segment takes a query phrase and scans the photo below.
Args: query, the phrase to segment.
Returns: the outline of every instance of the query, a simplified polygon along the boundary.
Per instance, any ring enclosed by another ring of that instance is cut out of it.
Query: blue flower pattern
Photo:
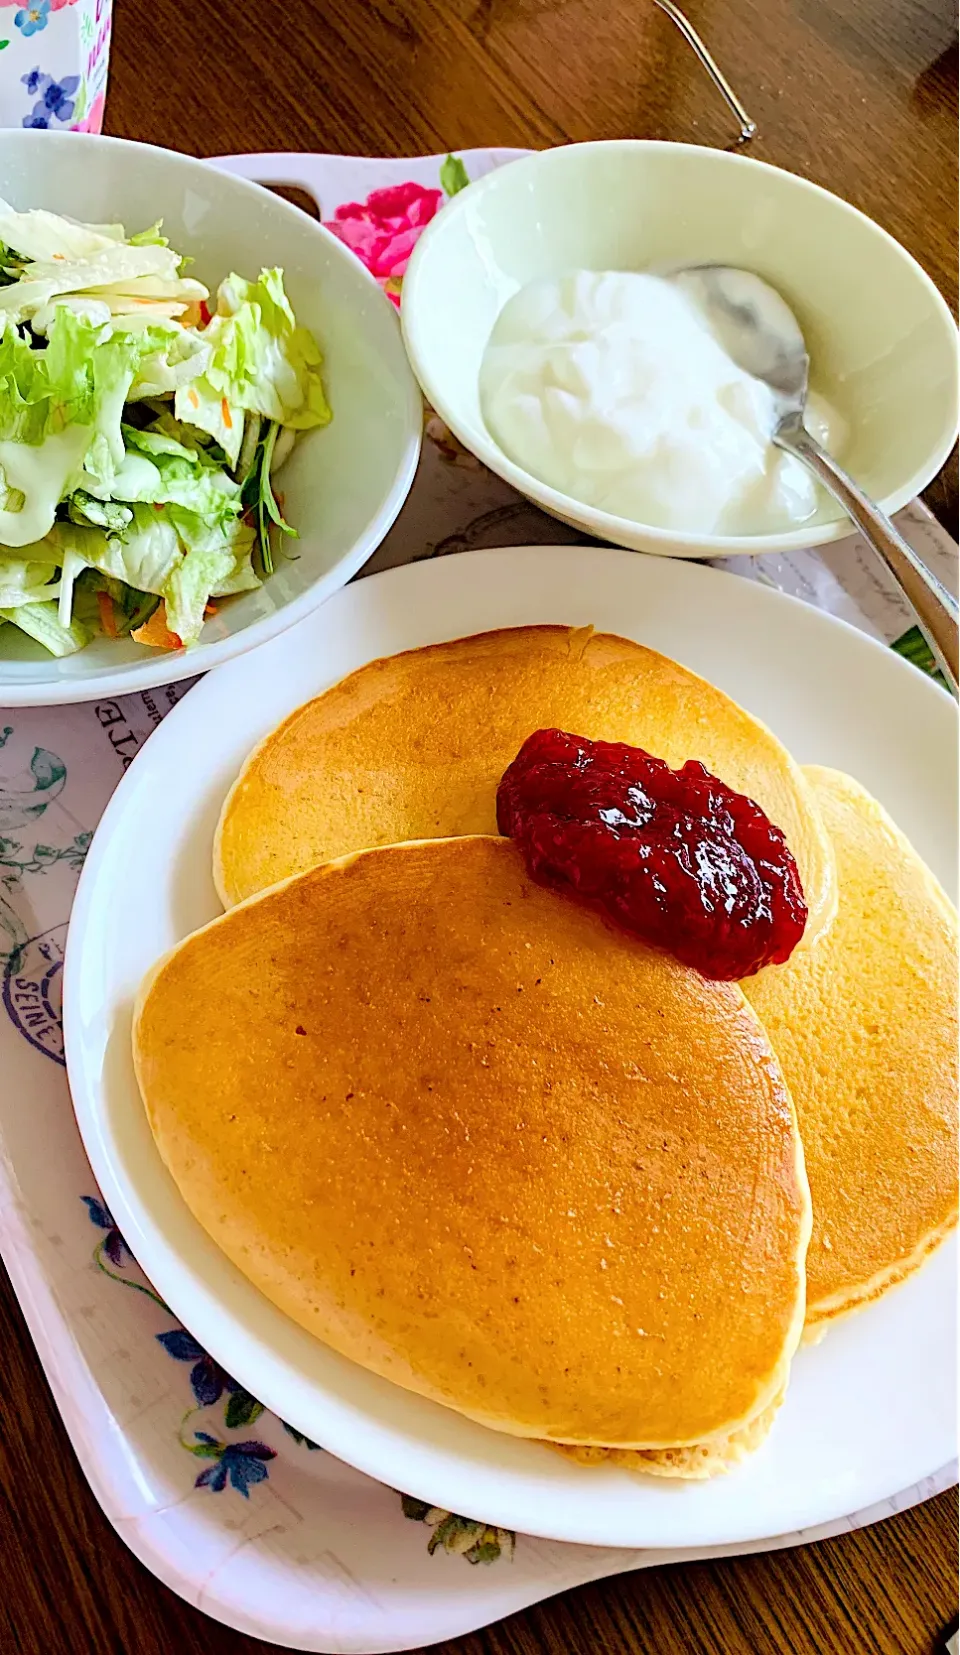
[[[175,1360],[191,1363],[190,1384],[198,1407],[207,1407],[215,1405],[225,1392],[229,1394],[238,1390],[237,1382],[227,1374],[185,1329],[178,1328],[168,1332],[157,1334],[156,1339]]]
[[[50,81],[45,89],[43,99],[45,107],[61,121],[65,122],[70,119],[74,111],[75,104],[73,96],[80,86],[80,76],[66,76],[62,82]]]
[[[131,1256],[116,1224],[106,1206],[100,1201],[92,1197],[85,1196],[80,1198],[87,1207],[91,1222],[106,1233],[100,1245],[103,1252],[118,1269]]]
[[[229,1431],[250,1426],[264,1411],[263,1405],[228,1374],[187,1330],[180,1326],[155,1335],[157,1341],[175,1361],[190,1365],[189,1381],[196,1409],[212,1408],[226,1398],[223,1421]],[[194,1442],[180,1441],[190,1453],[211,1461],[198,1475],[194,1486],[219,1493],[230,1487],[249,1499],[249,1487],[268,1478],[267,1464],[277,1452],[256,1439],[227,1443],[205,1431],[193,1431]],[[134,1260],[108,1207],[99,1197],[82,1196],[90,1221],[101,1234],[93,1258],[102,1270],[104,1256],[119,1270]],[[105,1270],[114,1280],[151,1298],[168,1315],[169,1309],[152,1289],[125,1275]],[[318,1445],[281,1421],[293,1441],[315,1451]]]
[[[214,1407],[226,1395],[224,1423],[230,1431],[251,1425],[264,1411],[262,1404],[238,1384],[184,1327],[179,1326],[154,1336],[173,1360],[190,1365],[190,1384],[197,1409]],[[194,1430],[192,1442],[180,1436],[181,1445],[194,1456],[207,1462],[194,1479],[194,1487],[218,1494],[231,1489],[249,1501],[251,1488],[269,1479],[268,1463],[277,1457],[277,1451],[257,1438],[228,1442],[206,1430]],[[469,1564],[492,1563],[504,1555],[513,1556],[514,1534],[435,1508],[404,1494],[399,1495],[404,1517],[427,1524],[431,1531],[427,1550],[432,1554],[439,1549],[462,1556]],[[103,1234],[94,1257],[102,1251],[117,1267],[134,1261],[108,1208],[98,1197],[82,1196],[91,1222]],[[319,1445],[282,1420],[283,1429],[295,1443],[311,1451],[321,1451]],[[151,1290],[119,1274],[112,1278],[145,1293],[166,1310],[164,1303]],[[181,1432],[191,1412],[181,1421]]]
[[[30,96],[41,94],[30,113],[21,120],[24,127],[48,129],[54,121],[69,122],[76,107],[75,96],[80,86],[80,75],[67,76],[58,82],[37,66],[20,79]],[[44,10],[44,22],[35,24],[32,29],[26,24],[20,25],[20,18],[29,16],[26,11],[20,11],[16,19],[24,34],[33,33],[34,29],[44,27],[46,15]],[[37,0],[29,15],[49,6],[49,0]]]
[[[194,1432],[196,1443],[189,1451],[198,1456],[210,1458],[212,1462],[195,1479],[195,1488],[205,1487],[216,1493],[222,1492],[229,1484],[245,1498],[249,1499],[249,1487],[268,1478],[266,1463],[276,1457],[276,1452],[264,1443],[254,1440],[226,1444],[206,1432]]]
[[[14,19],[15,25],[26,38],[44,29],[47,25],[50,7],[49,0],[32,0],[31,4],[17,12]]]

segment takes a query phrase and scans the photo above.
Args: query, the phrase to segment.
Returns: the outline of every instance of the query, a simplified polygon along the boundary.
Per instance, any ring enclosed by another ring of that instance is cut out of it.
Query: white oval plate
[[[433,1503],[506,1527],[567,1541],[631,1547],[701,1547],[755,1540],[817,1525],[884,1498],[940,1468],[954,1453],[956,1378],[954,1245],[949,1243],[912,1281],[797,1356],[788,1398],[767,1444],[734,1473],[707,1483],[682,1485],[569,1464],[546,1447],[498,1435],[371,1375],[323,1346],[272,1306],[224,1257],[187,1210],[155,1149],[138,1094],[130,1054],[130,1010],[140,979],[160,954],[219,911],[210,871],[212,836],[224,794],[251,747],[295,706],[373,657],[486,629],[538,622],[593,623],[655,646],[704,674],[769,723],[801,761],[839,766],[856,776],[886,805],[949,889],[955,873],[957,770],[956,708],[930,680],[881,645],[798,601],[718,571],[604,548],[537,547],[478,552],[391,570],[348,587],[282,638],[205,678],[166,719],[129,770],[102,818],[76,896],[65,963],[64,1016],[68,1070],[79,1126],[102,1191],[135,1255],[166,1301],[219,1362],[272,1410],[360,1470]]]

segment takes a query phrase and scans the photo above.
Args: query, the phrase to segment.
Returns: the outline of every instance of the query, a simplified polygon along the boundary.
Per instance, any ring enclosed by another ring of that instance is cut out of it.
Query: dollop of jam
[[[500,781],[497,798],[498,831],[518,841],[531,876],[544,886],[570,890],[597,902],[625,928],[712,979],[742,979],[789,957],[802,935],[808,914],[796,863],[783,835],[754,801],[725,785],[698,761],[689,760],[678,771],[641,749],[547,729],[531,734]]]

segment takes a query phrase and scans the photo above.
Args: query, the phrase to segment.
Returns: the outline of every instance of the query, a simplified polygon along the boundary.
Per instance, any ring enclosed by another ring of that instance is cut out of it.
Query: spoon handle
[[[960,648],[958,644],[958,606],[956,600],[930,572],[883,512],[870,500],[798,420],[787,420],[775,433],[773,442],[802,461],[845,509],[869,545],[878,554],[914,608],[922,630],[955,697],[958,693],[960,674]]]

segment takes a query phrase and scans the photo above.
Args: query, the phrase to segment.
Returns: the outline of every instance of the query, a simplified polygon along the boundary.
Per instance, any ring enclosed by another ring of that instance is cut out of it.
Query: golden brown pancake
[[[281,1309],[337,1350],[378,1374],[505,1433],[571,1443],[653,1449],[712,1442],[754,1421],[779,1397],[802,1326],[809,1201],[793,1107],[765,1034],[736,984],[712,982],[613,928],[593,910],[532,884],[516,847],[504,839],[467,838],[396,845],[326,864],[237,907],[179,945],[144,984],[133,1039],[139,1084],[159,1149],[192,1212],[238,1267]]]
[[[770,731],[710,684],[670,659],[623,638],[582,629],[542,626],[492,632],[371,662],[289,716],[251,755],[226,801],[217,835],[213,873],[225,907],[321,862],[353,851],[410,839],[496,833],[495,795],[499,779],[529,734],[554,726],[593,739],[618,740],[642,747],[677,767],[689,758],[699,759],[722,780],[757,801],[784,834],[798,864],[810,913],[804,942],[812,941],[831,920],[836,900],[832,853],[809,788],[796,764]]]
[[[769,1433],[783,1400],[785,1390],[764,1410],[746,1425],[706,1443],[654,1450],[637,1450],[552,1444],[556,1451],[584,1466],[612,1465],[628,1471],[666,1478],[688,1480],[704,1480],[727,1472],[762,1445]]]
[[[805,772],[815,792],[836,853],[840,905],[832,928],[812,949],[795,953],[787,965],[768,968],[742,985],[771,1037],[798,1112],[813,1203],[813,1230],[807,1263],[807,1327],[813,1330],[877,1297],[916,1269],[957,1222],[957,925],[954,909],[925,865],[879,804],[857,782],[833,770],[809,766]]]

